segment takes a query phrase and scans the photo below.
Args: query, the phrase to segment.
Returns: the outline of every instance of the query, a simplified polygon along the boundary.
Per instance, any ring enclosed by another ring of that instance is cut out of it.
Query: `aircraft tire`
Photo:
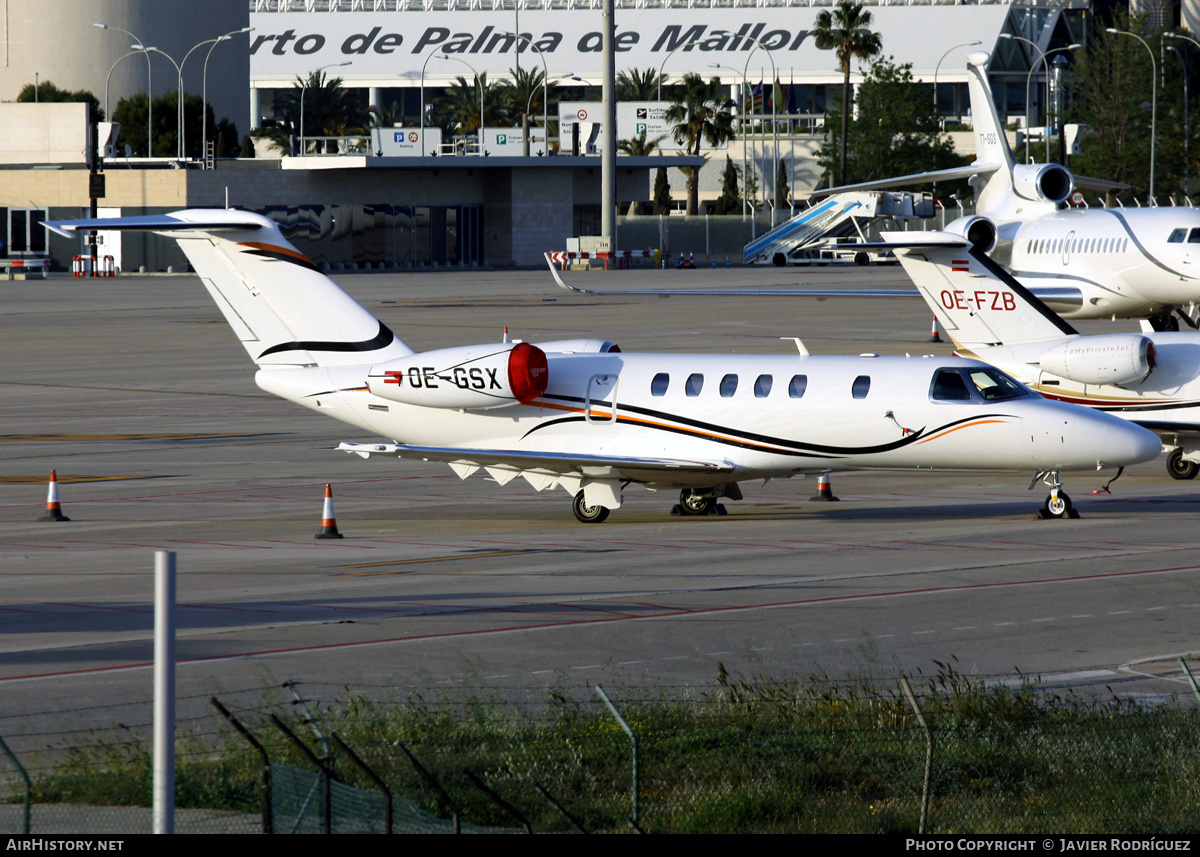
[[[1187,480],[1194,479],[1200,471],[1200,463],[1183,459],[1183,449],[1176,447],[1168,455],[1166,463],[1167,472],[1175,480]]]
[[[1072,509],[1072,503],[1069,497],[1065,492],[1059,491],[1057,495],[1057,499],[1052,495],[1048,495],[1045,502],[1044,507],[1047,514],[1055,518],[1062,518],[1069,517]]]
[[[590,506],[586,504],[585,491],[581,490],[575,496],[572,505],[572,510],[577,520],[583,523],[601,523],[606,520],[610,512],[608,508],[598,505]]]
[[[716,498],[695,493],[685,488],[680,494],[679,506],[682,514],[692,516],[708,515],[716,507]]]

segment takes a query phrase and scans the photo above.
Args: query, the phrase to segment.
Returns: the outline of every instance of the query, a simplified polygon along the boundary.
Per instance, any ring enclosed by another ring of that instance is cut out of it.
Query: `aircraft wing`
[[[815,190],[808,194],[808,198],[813,199],[839,193],[882,189],[969,178],[973,175],[990,173],[1004,166],[1000,164],[973,163],[965,166],[902,176],[860,183],[852,185]]]
[[[546,253],[547,264],[556,283],[563,289],[577,294],[600,295],[631,295],[669,297],[675,296],[742,297],[804,297],[822,300],[829,298],[920,298],[920,293],[914,288],[878,289],[619,289],[592,289],[574,286],[564,281]],[[1028,290],[1056,311],[1065,312],[1076,310],[1083,304],[1082,290],[1076,287],[1059,287],[1031,286]],[[853,245],[839,245],[840,249],[855,249],[874,250],[915,248],[923,246],[970,246],[966,239],[947,233],[937,233],[945,238],[915,242],[870,243]]]
[[[548,253],[545,257],[552,276],[560,288],[578,294],[605,295],[654,295],[662,297],[678,296],[800,296],[821,298],[843,296],[868,297],[919,297],[919,293],[914,289],[872,289],[852,290],[830,289],[789,290],[785,289],[629,289],[591,289],[573,286],[563,281]]]
[[[340,443],[337,449],[366,458],[373,455],[419,459],[480,467],[503,467],[518,470],[541,470],[561,474],[577,474],[583,476],[605,476],[615,470],[635,470],[641,472],[679,473],[683,472],[719,474],[733,472],[734,466],[728,461],[647,457],[630,457],[497,449],[415,446],[391,443],[360,444],[356,443]]]
[[[1130,189],[1132,186],[1126,183],[1104,180],[1073,174],[1073,182],[1075,187],[1088,189],[1105,192],[1114,191],[1121,191]]]

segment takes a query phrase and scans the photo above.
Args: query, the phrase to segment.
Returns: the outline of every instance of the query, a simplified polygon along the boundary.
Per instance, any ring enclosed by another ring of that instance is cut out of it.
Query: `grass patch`
[[[682,697],[625,692],[617,703],[638,738],[639,824],[652,832],[915,832],[919,819],[926,741],[894,678],[865,673],[845,680],[817,674],[796,681],[732,680],[723,676],[710,690]],[[952,663],[935,663],[932,675],[911,677],[935,736],[929,832],[1028,833],[1180,833],[1200,828],[1200,722],[1193,711],[1174,706],[1151,708],[1132,700],[1046,693],[1031,681],[1014,688],[987,685],[957,672]],[[624,831],[631,813],[632,761],[628,738],[600,703],[553,691],[536,710],[494,698],[372,700],[356,695],[318,706],[314,717],[325,734],[336,732],[400,796],[441,818],[452,812],[445,800],[418,775],[395,742],[402,741],[438,781],[468,823],[515,828],[514,818],[472,783],[472,774],[512,804],[537,831],[572,829],[539,793],[538,786],[552,794],[590,831]],[[147,739],[83,740],[35,780],[36,802],[149,805],[151,751]],[[178,741],[177,805],[256,812],[261,806],[261,766],[258,756],[230,728],[220,738],[184,736]],[[313,769],[268,721],[266,707],[239,714],[277,762]],[[362,789],[375,787],[343,754],[333,754],[337,779]],[[319,756],[323,751],[293,710],[284,718]]]

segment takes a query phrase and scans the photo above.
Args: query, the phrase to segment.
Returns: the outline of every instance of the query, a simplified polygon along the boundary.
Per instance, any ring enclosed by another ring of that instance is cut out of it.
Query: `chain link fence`
[[[939,833],[1187,833],[1200,829],[1200,717],[1178,702],[1154,709],[1116,704],[1031,703],[1019,693],[948,698],[928,690],[920,702],[932,727],[927,735],[898,694],[855,697],[833,692],[798,703],[788,695],[717,693],[693,700],[616,702],[632,738],[611,713],[594,701],[553,702],[534,709],[501,702],[379,704],[355,698],[299,715],[276,703],[241,707],[227,720],[216,713],[193,721],[207,725],[179,742],[177,828],[182,832],[364,833],[593,832],[920,832]],[[128,833],[150,831],[148,746],[140,739],[117,744],[76,736],[78,743],[56,753],[54,762],[31,770],[31,832]],[[24,785],[6,770],[7,802],[0,805],[0,831],[22,833]]]

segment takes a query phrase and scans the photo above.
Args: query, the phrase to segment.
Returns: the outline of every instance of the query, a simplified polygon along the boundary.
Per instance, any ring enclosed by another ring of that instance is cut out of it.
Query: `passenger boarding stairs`
[[[834,195],[819,201],[795,216],[745,245],[742,260],[747,263],[770,262],[778,266],[803,261],[806,256],[833,242],[837,238],[857,234],[861,240],[868,240],[864,229],[876,218],[899,220],[933,218],[935,202],[929,193],[885,192],[847,192]]]

